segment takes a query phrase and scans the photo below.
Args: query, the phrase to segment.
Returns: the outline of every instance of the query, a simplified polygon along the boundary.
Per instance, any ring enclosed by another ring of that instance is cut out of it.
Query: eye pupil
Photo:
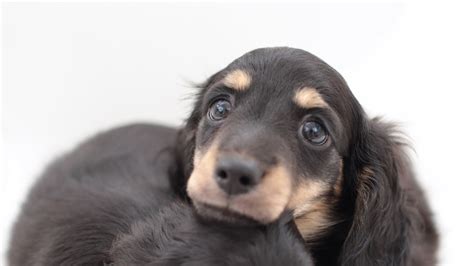
[[[225,100],[216,100],[211,106],[208,113],[210,120],[217,121],[224,119],[227,116],[231,109],[231,105],[229,101]]]
[[[225,107],[221,104],[217,104],[217,105],[216,107],[218,112],[222,114],[226,111]]]
[[[305,139],[314,144],[321,145],[325,143],[327,139],[327,133],[323,126],[319,123],[314,121],[310,121],[305,123],[304,124],[302,130],[302,134]]]

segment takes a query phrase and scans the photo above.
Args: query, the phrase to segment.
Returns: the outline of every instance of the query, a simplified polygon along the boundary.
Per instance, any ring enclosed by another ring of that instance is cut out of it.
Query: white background
[[[263,46],[289,46],[301,48],[316,54],[335,68],[344,76],[358,99],[371,115],[383,115],[390,120],[399,121],[412,140],[416,153],[414,157],[421,182],[426,190],[435,213],[442,240],[439,256],[442,265],[467,265],[471,262],[474,218],[472,205],[474,196],[473,151],[473,127],[474,23],[472,6],[455,3],[447,4],[406,2],[390,4],[173,4],[154,3],[132,4],[39,4],[10,3],[3,6],[2,81],[3,145],[2,151],[0,232],[2,257],[7,247],[11,225],[28,190],[47,162],[97,131],[133,121],[148,121],[179,125],[189,111],[190,101],[185,99],[194,91],[187,84],[191,81],[201,81],[247,51]]]

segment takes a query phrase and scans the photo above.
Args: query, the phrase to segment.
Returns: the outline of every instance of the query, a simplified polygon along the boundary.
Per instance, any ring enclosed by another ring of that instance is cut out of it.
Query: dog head
[[[304,235],[305,227],[311,227],[312,232],[318,226],[324,226],[329,220],[329,201],[341,192],[343,158],[347,152],[354,112],[358,105],[341,76],[335,70],[313,55],[302,50],[286,48],[265,48],[252,51],[242,56],[214,75],[205,83],[197,96],[195,107],[180,137],[185,155],[191,166],[185,170],[187,177],[187,193],[199,211],[205,215],[227,220],[250,220],[265,224],[274,221],[286,209],[293,210],[295,216],[312,223],[299,222],[298,226]],[[308,219],[308,214],[318,212],[318,219]]]
[[[328,264],[367,265],[374,261],[387,265],[399,265],[406,261],[411,238],[429,237],[434,251],[436,244],[436,231],[429,217],[430,212],[416,183],[410,161],[404,150],[404,140],[397,135],[393,126],[378,119],[369,119],[343,79],[334,69],[310,53],[293,48],[262,48],[247,53],[208,79],[197,95],[194,110],[178,136],[176,165],[170,181],[179,195],[188,194],[201,215],[232,222],[256,222],[265,224],[275,220],[286,210],[292,212],[301,235],[315,248],[318,259],[325,254],[333,260]]]

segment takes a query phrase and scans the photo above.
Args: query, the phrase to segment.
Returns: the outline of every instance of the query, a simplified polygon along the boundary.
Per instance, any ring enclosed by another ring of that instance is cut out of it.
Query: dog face
[[[275,220],[286,210],[292,212],[299,231],[311,248],[318,261],[326,261],[330,264],[368,265],[376,261],[384,265],[403,265],[409,259],[412,242],[425,238],[428,257],[433,260],[437,241],[435,226],[430,217],[430,211],[416,182],[410,161],[405,151],[405,141],[393,125],[377,119],[369,119],[340,75],[328,65],[308,52],[290,48],[263,48],[247,53],[208,79],[196,97],[195,106],[183,129],[179,132],[175,148],[176,164],[170,171],[170,182],[175,192],[182,197],[189,196],[202,216],[240,223],[268,223]]]
[[[316,231],[330,224],[330,203],[341,191],[343,157],[347,151],[349,134],[351,102],[347,99],[352,96],[341,77],[329,66],[314,56],[302,50],[283,48],[266,48],[249,52],[209,79],[198,96],[195,109],[188,122],[189,135],[194,136],[193,166],[187,185],[187,193],[202,214],[220,219],[236,221],[249,220],[265,223],[275,221],[285,209],[293,210],[298,226],[304,235],[306,230]]]

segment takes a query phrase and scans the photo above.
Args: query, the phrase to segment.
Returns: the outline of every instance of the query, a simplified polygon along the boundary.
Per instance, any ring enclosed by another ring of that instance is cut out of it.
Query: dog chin
[[[205,203],[195,202],[194,201],[194,205],[199,215],[205,219],[221,222],[238,226],[254,226],[261,225],[261,223],[251,218],[232,210],[225,208],[213,206]]]

